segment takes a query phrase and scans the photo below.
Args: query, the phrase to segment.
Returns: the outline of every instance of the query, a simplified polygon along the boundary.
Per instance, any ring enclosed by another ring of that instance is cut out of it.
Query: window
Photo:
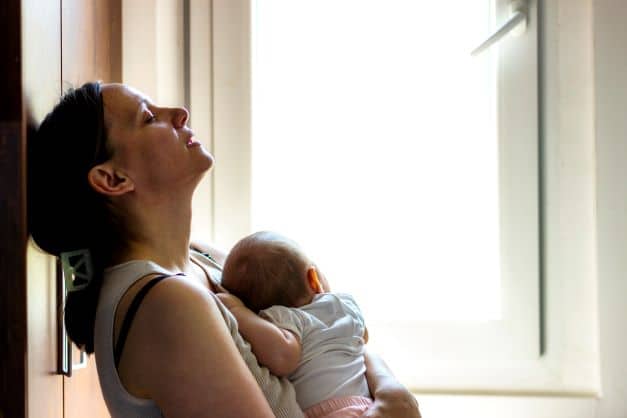
[[[498,150],[496,116],[496,59],[491,51],[477,58],[469,56],[475,42],[490,29],[493,1],[473,2],[459,1],[457,14],[450,15],[450,2],[390,2],[385,4],[355,0],[325,1],[253,1],[252,36],[252,230],[279,229],[301,242],[327,270],[335,288],[353,292],[372,320],[498,320],[500,316]],[[443,20],[455,30],[441,33]]]
[[[510,36],[474,59],[469,52],[512,13],[509,1],[455,2],[369,1],[239,0],[205,5],[192,1],[191,52],[205,64],[208,81],[192,79],[192,107],[194,118],[204,110],[216,160],[211,186],[214,239],[226,248],[253,229],[276,229],[298,240],[323,267],[336,289],[353,292],[364,309],[374,349],[381,353],[404,383],[422,392],[507,393],[593,393],[594,368],[567,372],[564,367],[590,358],[587,348],[567,346],[572,339],[557,337],[546,356],[546,318],[540,314],[557,308],[540,304],[551,295],[543,295],[540,186],[538,82],[538,6],[535,0],[528,3],[526,31],[520,36]],[[194,107],[194,95],[206,105]]]

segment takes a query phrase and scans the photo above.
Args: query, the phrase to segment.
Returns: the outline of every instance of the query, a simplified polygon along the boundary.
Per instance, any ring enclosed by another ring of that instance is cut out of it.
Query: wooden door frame
[[[22,95],[21,32],[21,0],[3,0],[0,4],[0,54],[2,61],[0,68],[0,90],[3,94],[0,106],[0,330],[0,417],[27,417],[27,330],[26,263],[27,230],[26,211],[26,148],[25,144],[26,128]]]

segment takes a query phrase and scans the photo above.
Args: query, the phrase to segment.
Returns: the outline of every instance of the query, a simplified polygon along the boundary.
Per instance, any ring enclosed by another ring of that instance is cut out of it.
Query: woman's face
[[[172,187],[179,187],[187,184],[195,186],[205,172],[213,166],[213,158],[198,141],[194,139],[193,133],[186,125],[189,115],[186,109],[162,107],[154,104],[146,96],[127,86],[119,84],[103,84],[102,89],[105,122],[108,133],[108,143],[114,151],[110,162],[132,179],[136,191],[173,191]]]

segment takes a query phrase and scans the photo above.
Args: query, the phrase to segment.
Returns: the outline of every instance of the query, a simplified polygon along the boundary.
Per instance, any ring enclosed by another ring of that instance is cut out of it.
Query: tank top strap
[[[137,293],[132,301],[124,318],[122,326],[119,333],[117,342],[115,346],[114,355],[115,367],[118,368],[119,363],[130,328],[141,303],[145,297],[153,287],[164,279],[173,276],[165,274],[163,274],[149,280]],[[183,275],[183,273],[179,273],[175,275]]]

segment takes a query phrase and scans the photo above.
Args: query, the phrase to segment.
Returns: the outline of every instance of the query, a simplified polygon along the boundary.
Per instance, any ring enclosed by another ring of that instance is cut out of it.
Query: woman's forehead
[[[101,87],[105,116],[111,122],[119,122],[132,123],[138,113],[139,109],[144,102],[151,103],[148,97],[132,87],[121,84],[103,84]]]

